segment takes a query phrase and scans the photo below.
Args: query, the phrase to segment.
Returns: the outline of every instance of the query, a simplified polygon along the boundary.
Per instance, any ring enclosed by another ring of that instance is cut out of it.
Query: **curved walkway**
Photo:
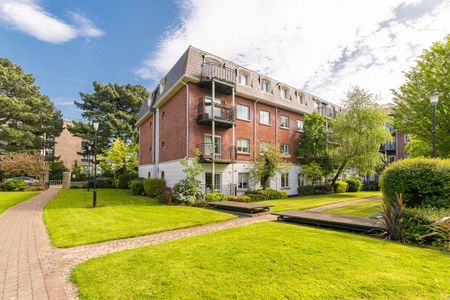
[[[228,221],[169,231],[139,237],[110,241],[101,243],[62,249],[53,248],[50,244],[47,231],[43,221],[43,206],[58,193],[58,188],[51,188],[44,192],[7,210],[0,218],[0,299],[75,299],[77,294],[76,287],[70,283],[70,274],[73,268],[78,264],[89,259],[114,252],[163,242],[249,224],[276,220],[275,216],[267,215],[251,218],[241,218]]]

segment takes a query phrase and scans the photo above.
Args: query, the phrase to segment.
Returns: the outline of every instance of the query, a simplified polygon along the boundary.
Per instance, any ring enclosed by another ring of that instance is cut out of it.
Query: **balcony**
[[[214,116],[215,124],[217,127],[230,128],[235,124],[235,113],[233,107],[219,103],[215,103],[213,108],[211,107],[212,103],[203,101],[198,104],[198,111],[197,122],[200,124],[207,124],[207,125],[211,124]]]
[[[382,151],[392,151],[396,150],[396,143],[394,142],[389,142],[382,145]]]
[[[236,82],[236,70],[214,63],[210,62],[206,62],[201,65],[201,76],[200,87],[211,89],[213,80],[215,83],[215,89],[217,93],[227,94],[231,94]]]
[[[215,144],[215,153],[214,162],[216,163],[227,164],[232,162],[235,160],[236,152],[236,147],[229,145]],[[203,143],[196,146],[199,151],[199,161],[202,163],[212,163],[213,159],[212,155],[214,146],[212,143]]]

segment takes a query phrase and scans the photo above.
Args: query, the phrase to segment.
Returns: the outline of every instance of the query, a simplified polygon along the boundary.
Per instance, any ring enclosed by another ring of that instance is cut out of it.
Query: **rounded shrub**
[[[225,196],[224,199],[226,201],[228,201],[243,202],[247,203],[251,202],[251,198],[248,196],[242,195],[240,196]]]
[[[348,185],[347,192],[356,192],[360,191],[362,187],[362,183],[361,179],[352,177],[354,178],[347,178],[342,181],[345,181]]]
[[[150,179],[144,179],[143,186],[144,184],[144,194],[150,197],[159,197],[165,189],[165,180],[163,179],[156,178],[152,178]]]
[[[334,185],[334,189],[335,193],[342,193],[346,192],[348,187],[348,183],[344,181],[336,181]]]
[[[4,189],[7,191],[24,191],[26,188],[26,184],[24,180],[20,179],[9,179],[11,180],[7,180],[4,184]]]
[[[129,187],[133,193],[133,194],[138,195],[143,195],[144,193],[144,189],[143,178],[136,178],[138,179],[134,179],[129,182]]]
[[[413,158],[413,159],[398,160],[385,169],[380,178],[380,184],[384,197],[384,201],[389,202],[396,200],[396,194],[403,194],[404,203],[406,207],[422,207],[427,206],[439,208],[450,208],[450,159]]]
[[[129,187],[129,182],[137,177],[136,175],[132,174],[120,174],[118,178],[118,186],[116,187],[123,189],[128,189]]]

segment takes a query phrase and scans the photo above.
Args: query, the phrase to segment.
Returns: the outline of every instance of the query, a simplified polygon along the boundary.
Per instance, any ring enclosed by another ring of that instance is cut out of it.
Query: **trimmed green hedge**
[[[156,178],[152,178],[150,179],[144,179],[143,185],[144,187],[144,192],[146,196],[153,197],[158,197],[164,192],[165,188],[165,180],[163,179]]]
[[[335,182],[334,189],[335,193],[342,193],[346,192],[348,187],[348,183],[344,181],[340,181],[340,180]]]
[[[142,178],[136,178],[138,179],[134,179],[129,182],[129,187],[135,195],[143,195],[144,193],[144,179]]]
[[[23,191],[25,190],[27,186],[24,180],[20,179],[8,179],[4,184],[4,189],[7,191]]]
[[[347,178],[342,181],[346,182],[348,184],[347,191],[348,192],[356,192],[360,191],[362,187],[362,183],[361,179],[353,177],[351,178]]]
[[[208,193],[203,197],[205,197],[205,201],[210,202],[215,202],[222,201],[224,198],[224,194],[218,193]]]
[[[299,186],[298,188],[298,192],[299,196],[322,195],[325,194],[329,194],[333,192],[333,188],[329,185],[305,185],[303,186]]]
[[[406,207],[418,207],[429,206],[439,208],[450,208],[450,159],[413,158],[415,159],[407,159],[396,161],[385,169],[380,178],[380,184],[384,197],[385,201],[391,202],[396,199],[396,194],[403,194],[404,203]]]
[[[287,193],[286,192],[272,189],[260,189],[258,190],[249,190],[245,192],[245,195],[251,198],[251,202],[267,200],[280,199],[284,199],[288,197]]]
[[[242,195],[240,196],[225,196],[224,199],[226,201],[228,201],[243,202],[247,203],[251,202],[251,198],[248,196]]]

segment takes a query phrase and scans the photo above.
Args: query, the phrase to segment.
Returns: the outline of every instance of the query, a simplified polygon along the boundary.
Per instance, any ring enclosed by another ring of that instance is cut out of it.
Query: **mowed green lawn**
[[[352,204],[337,208],[331,209],[325,211],[323,211],[327,213],[347,215],[362,216],[368,216],[373,214],[378,213],[383,211],[382,202],[382,200],[374,200],[376,201],[371,201],[367,202],[359,203]]]
[[[37,192],[0,192],[0,215],[10,207],[15,205],[32,197],[38,194]]]
[[[71,278],[78,286],[81,299],[358,299],[447,299],[450,294],[450,273],[446,267],[450,265],[450,258],[448,254],[434,250],[408,246],[355,234],[332,231],[276,222],[269,222],[250,225],[178,240],[157,245],[119,252],[85,262],[76,267]]]
[[[70,190],[61,190],[46,206],[44,210],[44,219],[47,226],[52,244],[57,247],[67,247],[143,235],[227,220],[237,217],[230,214],[199,208],[179,206],[172,206],[162,205],[154,199],[148,197],[131,195],[129,190],[109,189],[98,189],[98,208],[92,209],[92,193],[82,189],[72,189]]]
[[[303,210],[326,205],[342,202],[377,196],[382,196],[381,192],[377,191],[371,191],[365,192],[344,193],[324,195],[311,196],[299,197],[295,197],[286,199],[262,201],[256,203],[261,203],[265,204],[274,205],[271,209],[271,211],[277,212],[289,210]]]

